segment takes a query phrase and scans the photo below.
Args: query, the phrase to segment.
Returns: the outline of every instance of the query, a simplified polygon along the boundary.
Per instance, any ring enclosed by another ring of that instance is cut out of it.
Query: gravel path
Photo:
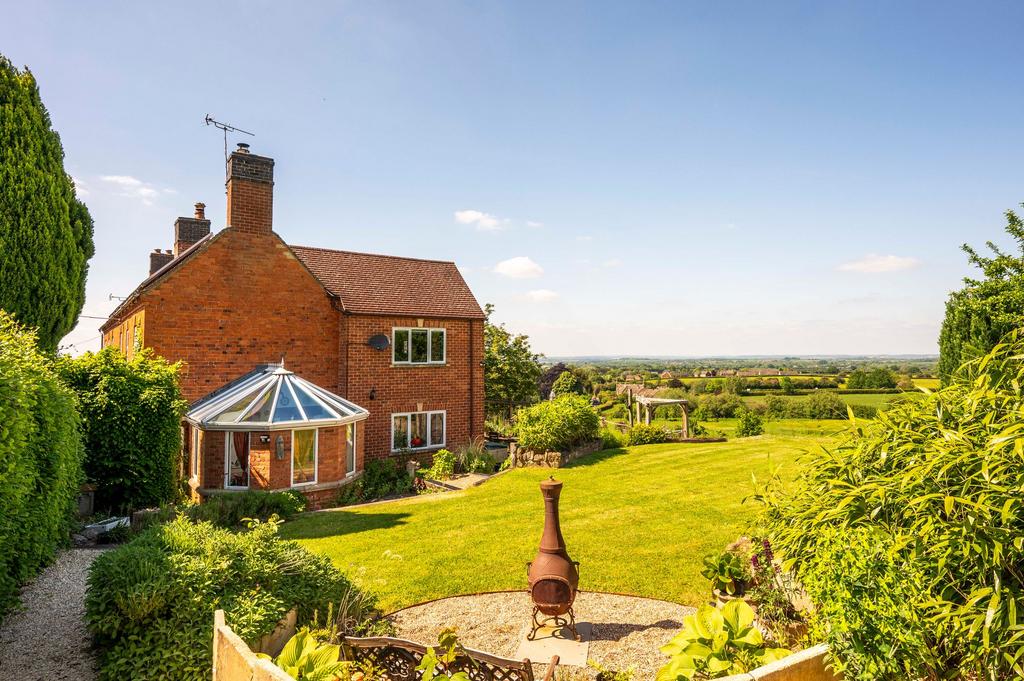
[[[89,566],[102,549],[76,549],[62,551],[54,563],[21,591],[23,609],[8,616],[0,627],[0,679],[16,679],[20,681],[51,680],[87,680],[95,677],[94,662],[84,620],[84,597]]]
[[[593,637],[588,658],[608,668],[622,670],[633,668],[636,680],[653,678],[665,659],[658,649],[682,627],[683,617],[696,611],[692,608],[660,600],[582,591],[575,602],[577,621],[593,623]],[[505,657],[512,657],[528,631],[531,605],[528,593],[522,591],[447,598],[402,610],[391,615],[399,637],[427,644],[435,643],[440,630],[447,626],[457,626],[460,640],[465,646]]]

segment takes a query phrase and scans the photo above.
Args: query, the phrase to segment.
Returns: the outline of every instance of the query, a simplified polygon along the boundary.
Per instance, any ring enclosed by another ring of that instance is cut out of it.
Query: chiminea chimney
[[[240,143],[237,148],[230,156],[227,163],[227,226],[239,231],[260,234],[270,234],[272,229],[273,195],[273,159],[249,153],[249,144]]]
[[[174,245],[173,256],[177,257],[191,246],[210,233],[210,220],[205,219],[205,204],[199,201],[195,206],[194,218],[180,217],[176,219],[174,226]]]
[[[153,251],[150,255],[150,261],[149,274],[152,275],[155,273],[174,258],[173,254],[163,252],[158,248]]]

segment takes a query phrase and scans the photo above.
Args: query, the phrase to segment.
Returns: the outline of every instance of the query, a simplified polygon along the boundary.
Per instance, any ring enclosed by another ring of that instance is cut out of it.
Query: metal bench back
[[[345,638],[346,651],[354,661],[370,660],[377,669],[383,670],[391,681],[431,681],[421,679],[422,673],[416,670],[427,651],[426,647],[410,641],[389,637],[351,638]],[[459,658],[448,668],[450,672],[465,671],[472,681],[535,681],[530,660],[519,661],[495,656],[479,651],[466,649],[466,655]],[[553,665],[547,676],[552,677]],[[557,657],[551,661],[557,666]]]

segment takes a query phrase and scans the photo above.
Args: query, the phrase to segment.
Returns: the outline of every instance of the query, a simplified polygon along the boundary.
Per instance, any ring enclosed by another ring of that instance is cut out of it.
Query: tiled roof
[[[291,245],[290,248],[330,293],[338,296],[344,309],[354,313],[419,315],[435,317],[484,318],[483,311],[454,263],[450,262],[361,253]]]

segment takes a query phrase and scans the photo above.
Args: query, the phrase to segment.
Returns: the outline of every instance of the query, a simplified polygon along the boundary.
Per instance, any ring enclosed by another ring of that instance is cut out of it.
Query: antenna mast
[[[237,132],[251,136],[255,136],[254,133],[249,132],[226,123],[215,120],[210,114],[206,114],[204,121],[207,126],[211,125],[223,131],[224,143],[224,153],[225,165],[228,159],[227,138],[228,132]]]

